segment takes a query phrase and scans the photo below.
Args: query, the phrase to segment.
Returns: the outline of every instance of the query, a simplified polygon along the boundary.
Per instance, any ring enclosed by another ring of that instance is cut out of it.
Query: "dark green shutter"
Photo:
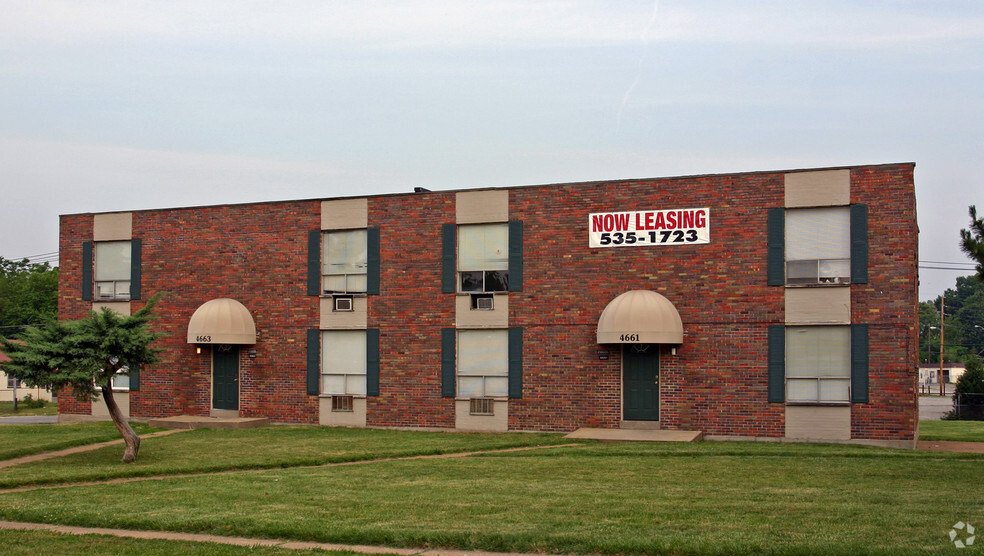
[[[780,286],[785,284],[785,263],[784,240],[784,226],[785,208],[769,208],[768,213],[767,236],[768,245],[767,258],[767,283],[771,286]]]
[[[785,399],[785,325],[770,325],[768,331],[768,403],[783,403]]]
[[[455,382],[456,366],[456,329],[452,328],[443,328],[441,337],[442,341],[442,356],[441,360],[442,378],[442,397],[454,397],[456,394]]]
[[[366,329],[366,344],[367,348],[366,359],[367,372],[366,385],[366,390],[367,396],[379,396],[379,376],[380,366],[379,347],[380,333],[379,329]]]
[[[522,291],[523,283],[523,221],[510,221],[508,225],[508,240],[509,244],[508,249],[509,253],[508,268],[509,272],[508,277],[508,290],[512,292],[517,292]]]
[[[851,403],[869,403],[869,340],[867,324],[853,324],[851,328]]]
[[[868,283],[868,205],[852,205],[850,209],[851,259],[851,283]]]
[[[457,290],[456,277],[456,238],[457,226],[454,224],[442,224],[442,293],[455,293]]]
[[[140,387],[140,369],[141,368],[137,367],[130,370],[129,375],[129,391],[139,391]]]
[[[367,229],[367,294],[372,295],[378,295],[380,292],[380,227],[371,227]]]
[[[93,293],[93,243],[90,241],[82,243],[81,295],[83,301],[91,301]]]
[[[523,344],[522,340],[523,332],[523,327],[513,327],[508,329],[508,397],[511,399],[518,399],[522,398],[523,383],[522,376],[523,365],[522,350]]]
[[[308,234],[308,255],[307,278],[307,295],[321,295],[321,230],[311,230]]]
[[[307,351],[306,355],[307,371],[307,395],[318,395],[320,392],[319,381],[320,383],[320,330],[316,329],[307,329]]]
[[[141,297],[141,270],[142,248],[142,243],[141,239],[131,239],[131,259],[130,282],[130,300],[139,300]]]

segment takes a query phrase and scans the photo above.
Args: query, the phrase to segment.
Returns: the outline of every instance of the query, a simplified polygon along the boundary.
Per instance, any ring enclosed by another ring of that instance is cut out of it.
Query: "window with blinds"
[[[829,208],[789,209],[785,214],[785,247],[786,283],[793,285],[831,284],[848,284],[851,280],[851,216],[849,207],[833,207]]]
[[[785,367],[786,401],[790,403],[848,403],[851,399],[850,393],[851,379],[851,335],[849,326],[786,326],[785,341]]]
[[[459,281],[459,291],[472,293],[501,292],[508,291],[509,257],[509,231],[507,223],[495,224],[463,225],[458,227],[458,249],[457,258]]]
[[[508,381],[509,369],[509,341],[508,330],[497,329],[493,330],[458,330],[457,355],[457,370],[458,396],[468,398],[507,397],[509,389]]]
[[[366,330],[333,330],[322,332],[321,351],[321,395],[366,395],[367,355]]]
[[[130,376],[127,374],[123,374],[123,370],[116,373],[111,379],[111,384],[113,391],[124,391],[128,392],[130,389]]]
[[[324,233],[322,244],[322,289],[324,294],[344,293],[365,293],[367,288],[368,251],[367,246],[367,230],[362,228],[357,230],[335,231]]]
[[[108,241],[94,243],[94,280],[97,300],[130,300],[132,241]]]

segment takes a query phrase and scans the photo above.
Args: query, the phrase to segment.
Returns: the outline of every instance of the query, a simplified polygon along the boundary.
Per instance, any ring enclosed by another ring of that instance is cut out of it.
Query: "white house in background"
[[[19,382],[15,385],[15,380],[4,373],[0,371],[0,402],[9,402],[13,401],[14,397],[15,386],[17,399],[22,400],[29,394],[34,399],[42,399],[48,401],[52,400],[51,391],[37,387],[29,388]],[[9,358],[0,351],[0,362],[9,360]]]

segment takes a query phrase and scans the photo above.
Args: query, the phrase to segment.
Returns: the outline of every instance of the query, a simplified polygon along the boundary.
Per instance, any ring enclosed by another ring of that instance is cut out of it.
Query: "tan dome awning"
[[[254,321],[247,308],[236,300],[227,298],[218,298],[207,302],[200,306],[191,317],[188,327],[187,342],[197,344],[229,344],[252,345],[256,343],[256,330]]]
[[[682,344],[683,330],[682,321],[674,305],[662,295],[648,290],[634,290],[619,295],[606,306],[599,319],[597,331],[597,343],[602,344],[629,343]]]

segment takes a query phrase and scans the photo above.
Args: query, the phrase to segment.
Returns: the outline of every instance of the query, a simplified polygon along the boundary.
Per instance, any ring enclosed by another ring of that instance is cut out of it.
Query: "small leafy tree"
[[[977,262],[977,278],[984,282],[984,219],[977,217],[976,206],[972,205],[968,208],[971,219],[970,229],[961,229],[960,233],[961,237],[961,249],[969,256]]]
[[[981,418],[984,407],[984,364],[977,356],[971,356],[966,359],[966,370],[958,379],[955,389],[954,400],[955,405],[960,400],[966,411],[973,418]],[[978,394],[971,396],[961,396],[964,394]]]
[[[970,356],[966,362],[966,370],[958,379],[955,389],[956,393],[984,394],[984,364],[978,357]]]
[[[107,308],[90,312],[87,317],[79,320],[55,322],[42,326],[26,328],[17,342],[0,337],[0,347],[11,360],[0,364],[0,369],[10,376],[21,379],[30,386],[43,386],[59,391],[67,387],[80,400],[97,400],[101,392],[114,423],[126,442],[126,448],[122,461],[129,463],[135,461],[139,449],[140,439],[127,422],[113,397],[112,379],[117,373],[127,375],[133,370],[156,362],[161,351],[149,345],[161,335],[148,330],[153,310],[161,294],[157,294],[151,298],[145,306],[130,316],[121,315]]]

